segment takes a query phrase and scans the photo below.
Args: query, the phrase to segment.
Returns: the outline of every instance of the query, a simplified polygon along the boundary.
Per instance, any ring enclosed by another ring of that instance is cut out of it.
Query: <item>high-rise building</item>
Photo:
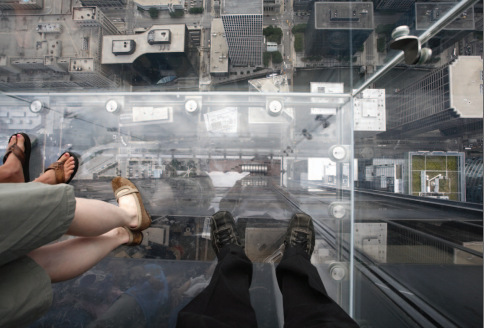
[[[118,87],[118,82],[114,79],[109,76],[113,74],[108,68],[101,65],[96,58],[73,58],[70,62],[69,73],[74,76],[84,81],[93,87],[104,88],[114,88]]]
[[[311,14],[307,26],[305,34],[305,52],[306,56],[319,56],[323,55],[346,56],[353,56],[363,44],[374,29],[373,8],[373,3],[335,2],[316,2],[312,7]]]
[[[396,26],[406,25],[410,27],[411,33],[418,35],[427,29],[456,5],[455,2],[419,2],[412,6],[400,19],[396,24]],[[474,9],[475,8],[471,7],[429,40],[427,46],[431,48],[434,56],[439,54],[446,49],[452,46],[457,42],[475,30]]]
[[[387,131],[377,136],[383,138],[400,138],[415,137],[427,132],[436,131],[443,137],[457,137],[465,135],[481,135],[483,130],[483,79],[482,74],[483,66],[481,56],[461,56],[453,62],[435,70],[417,82],[387,98],[386,102],[387,116]]]
[[[121,8],[125,6],[126,2],[126,0],[81,0],[82,5],[85,6],[91,6],[107,8]]]
[[[77,23],[78,26],[82,28],[87,27],[102,27],[102,35],[117,35],[121,33],[111,21],[103,13],[99,8],[95,7],[74,7],[72,17],[73,21]]]
[[[313,7],[311,6],[314,4],[315,0],[293,0],[293,10],[296,11],[304,11],[308,10]]]
[[[135,0],[135,5],[145,10],[149,10],[151,8],[156,8],[160,10],[167,10],[171,12],[173,12],[176,10],[184,10],[185,8],[185,0]]]
[[[214,16],[215,18],[219,18],[220,16],[221,7],[220,0],[214,0],[213,3],[213,10]]]
[[[478,203],[483,204],[483,161],[482,157],[473,157],[471,158],[466,158],[465,166],[466,186],[466,202]]]
[[[225,34],[229,49],[229,56],[231,65],[244,67],[249,66],[255,67],[263,65],[262,55],[263,51],[263,5],[262,0],[232,0],[230,1],[225,1],[221,13],[221,17],[223,22]]]
[[[481,31],[482,33],[483,29],[483,16],[481,15],[480,17],[476,18],[475,25],[475,30],[477,31]]]
[[[43,8],[43,0],[0,0],[0,10],[38,10]]]
[[[228,75],[228,46],[224,30],[223,23],[221,18],[216,18],[212,20],[211,29],[211,36],[210,59],[210,74],[217,76],[223,76]]]
[[[404,193],[416,196],[450,200],[466,202],[465,175],[465,154],[461,152],[440,152],[410,152],[405,155],[406,162],[403,168],[403,175]]]
[[[403,172],[406,162],[406,160],[402,158],[398,159],[386,158],[374,158],[370,160],[360,160],[358,164],[360,169],[362,172],[358,174],[359,179],[359,186],[368,189],[383,190],[398,193],[404,193]]]
[[[27,90],[73,88],[112,88],[118,86],[120,80],[106,66],[100,65],[100,50],[103,33],[114,32],[108,21],[102,20],[99,24],[98,10],[92,18],[93,10],[88,8],[86,16],[92,19],[87,23],[81,23],[82,29],[71,22],[50,22],[42,15],[29,16],[29,20],[7,20],[3,22],[5,37],[0,39],[0,47],[4,49],[0,59],[0,89],[5,91],[20,90]],[[21,29],[31,30],[29,41],[24,43],[20,46],[15,39],[17,31]],[[74,60],[76,64],[81,58],[88,61],[81,65],[77,65],[73,70]],[[73,19],[70,15],[66,20]]]
[[[439,0],[383,0],[372,0],[374,4],[376,11],[406,11],[417,2],[421,3],[426,1],[427,3],[432,2],[436,3],[445,1]],[[455,3],[460,1],[458,0],[447,0],[446,2],[453,2]],[[475,7],[481,6],[482,11],[482,4],[476,4]]]
[[[139,71],[140,74],[157,81],[166,76],[186,76],[194,72],[194,68],[198,54],[190,51],[189,44],[189,32],[185,24],[171,24],[169,25],[153,25],[150,29],[145,32],[132,35],[109,35],[103,37],[101,63],[104,65],[124,65],[135,71]],[[157,68],[155,71],[153,67]]]
[[[263,6],[264,14],[279,14],[280,12],[281,4],[282,0],[263,0]]]
[[[407,194],[415,196],[426,197],[459,201],[466,201],[466,189],[465,185],[467,168],[464,162],[464,153],[460,152],[448,152],[438,151],[436,152],[420,151],[418,152],[407,152],[397,155],[397,158],[374,158],[370,160],[361,161],[363,165],[359,168],[363,171],[359,179],[358,186],[368,189],[380,190],[390,192]],[[482,172],[480,184],[482,189]],[[482,171],[482,158],[480,162]],[[471,168],[475,170],[479,168]]]
[[[382,10],[401,11],[405,11],[409,9],[415,2],[415,0],[374,0],[375,8],[375,10]]]

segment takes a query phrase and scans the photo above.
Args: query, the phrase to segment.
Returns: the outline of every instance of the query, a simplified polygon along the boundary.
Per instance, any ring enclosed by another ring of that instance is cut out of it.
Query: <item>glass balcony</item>
[[[317,242],[310,262],[316,267],[328,293],[361,327],[481,327],[483,323],[483,241],[482,172],[483,77],[482,2],[466,0],[454,2],[375,1],[371,2],[251,1],[182,0],[165,5],[146,0],[1,2],[0,35],[0,155],[6,151],[8,138],[15,132],[27,132],[33,144],[29,171],[33,180],[67,150],[80,156],[80,167],[72,183],[76,196],[117,204],[109,181],[118,176],[130,179],[138,188],[153,222],[139,247],[121,246],[86,273],[66,282],[54,284],[52,309],[29,327],[88,327],[95,324],[121,294],[145,281],[147,274],[166,281],[163,296],[145,300],[156,305],[156,311],[145,315],[140,327],[175,327],[177,312],[197,294],[186,284],[210,279],[217,260],[211,245],[209,217],[221,209],[232,212],[247,255],[255,267],[250,293],[259,327],[284,327],[282,300],[275,275],[288,222],[294,213],[306,213],[313,217]],[[75,237],[64,235],[59,241]]]

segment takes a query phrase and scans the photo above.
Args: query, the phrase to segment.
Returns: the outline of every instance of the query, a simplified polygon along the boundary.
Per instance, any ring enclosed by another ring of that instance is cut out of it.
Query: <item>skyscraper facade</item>
[[[102,27],[102,35],[117,35],[121,33],[117,28],[103,12],[99,8],[95,7],[73,7],[72,20],[77,23],[80,28],[87,27],[95,27],[99,26]]]
[[[226,2],[222,10],[221,17],[223,22],[225,34],[229,49],[229,57],[231,65],[245,67],[249,66],[254,67],[262,66],[263,62],[262,58],[263,48],[263,4],[262,0],[238,1],[234,1]]]
[[[22,1],[16,0],[0,0],[0,10],[39,10],[43,8],[43,0],[26,0]]]
[[[415,2],[415,0],[374,0],[376,10],[384,10],[401,11],[405,11],[409,9]]]
[[[387,131],[377,136],[384,138],[400,138],[416,136],[429,132],[438,130],[440,135],[448,137],[458,137],[464,135],[482,135],[483,124],[482,71],[482,59],[478,56],[460,56],[453,62],[436,69],[420,80],[395,94],[387,98]]]

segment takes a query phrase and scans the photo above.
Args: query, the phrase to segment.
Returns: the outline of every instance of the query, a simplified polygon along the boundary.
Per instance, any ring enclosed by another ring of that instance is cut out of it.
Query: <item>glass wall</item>
[[[365,81],[358,82],[359,91],[368,86],[385,92],[386,104],[386,130],[369,137],[368,132],[358,132],[355,124],[355,155],[358,159],[358,180],[355,184],[355,317],[365,320],[372,326],[391,326],[398,319],[400,326],[471,327],[482,325],[482,172],[482,30],[482,2],[472,6],[465,2],[417,2],[400,9],[386,1],[380,1],[376,8],[382,16],[387,14],[395,19],[377,25],[374,33],[377,44],[378,60],[384,65]],[[417,39],[407,39],[415,35],[421,43],[421,57],[416,57]],[[381,306],[376,310],[374,300]],[[421,58],[431,54],[426,61]]]
[[[65,151],[78,154],[80,167],[72,183],[77,196],[117,204],[109,181],[119,175],[136,184],[154,224],[144,232],[142,245],[135,247],[120,246],[91,270],[74,279],[53,285],[54,298],[51,310],[30,327],[88,327],[110,310],[120,295],[143,285],[149,275],[164,283],[162,289],[144,300],[155,305],[136,322],[143,327],[175,327],[177,313],[209,283],[217,260],[210,241],[209,217],[221,209],[233,213],[246,253],[255,266],[250,293],[260,327],[284,327],[282,300],[274,270],[281,258],[283,237],[292,214],[303,212],[312,216],[316,232],[316,245],[311,261],[317,269],[329,295],[363,327],[482,327],[482,285],[482,171],[483,78],[482,1],[398,1],[226,0],[151,1],[147,0],[41,0],[0,3],[0,150],[2,157],[11,134],[24,131],[31,139],[30,179],[35,179]],[[74,237],[64,235],[58,242]]]

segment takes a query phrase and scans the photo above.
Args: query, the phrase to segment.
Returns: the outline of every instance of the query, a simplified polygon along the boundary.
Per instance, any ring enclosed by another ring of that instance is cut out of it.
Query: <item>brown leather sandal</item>
[[[133,231],[131,230],[127,227],[122,227],[127,230],[129,237],[129,241],[124,245],[129,246],[135,246],[140,245],[143,239],[143,234],[139,231]]]
[[[3,163],[4,165],[9,155],[12,154],[18,158],[21,163],[25,182],[30,182],[29,166],[31,151],[31,143],[30,139],[28,135],[24,133],[16,133],[9,138],[9,144],[12,138],[12,137],[18,135],[16,134],[21,134],[24,138],[24,143],[25,151],[23,151],[18,147],[16,143],[7,148],[6,152],[3,159]]]
[[[55,172],[55,184],[58,185],[56,184],[66,183],[64,169],[64,163],[58,162],[53,162],[44,172],[44,173],[50,170],[54,170]]]
[[[119,202],[119,198],[128,195],[133,194],[137,206],[138,220],[138,225],[134,228],[129,228],[130,230],[135,231],[141,231],[146,229],[150,226],[152,221],[150,215],[146,210],[143,204],[139,191],[134,184],[127,179],[121,177],[117,177],[112,180],[112,187],[117,201]]]
[[[50,165],[44,172],[44,173],[48,171],[49,170],[54,170],[55,172],[55,185],[63,183],[68,184],[69,184],[77,173],[79,166],[79,162],[78,157],[75,153],[69,152],[65,152],[59,156],[58,160],[59,160],[67,153],[74,158],[74,170],[70,177],[66,182],[65,178],[64,165],[66,163],[59,162],[55,162]]]

